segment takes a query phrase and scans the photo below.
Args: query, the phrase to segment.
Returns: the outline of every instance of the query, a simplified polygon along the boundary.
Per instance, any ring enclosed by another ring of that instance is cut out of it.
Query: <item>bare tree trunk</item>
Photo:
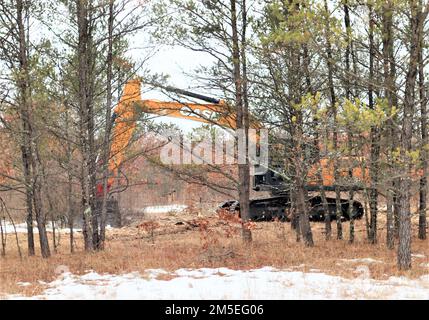
[[[351,88],[350,80],[351,68],[351,64],[350,57],[352,53],[352,44],[351,25],[349,7],[348,2],[349,1],[345,0],[343,5],[344,7],[344,20],[346,31],[346,37],[347,45],[345,55],[345,66],[346,70],[345,83],[346,99],[350,100],[352,95]],[[355,238],[354,227],[353,206],[353,202],[354,196],[353,185],[349,192],[348,204],[349,204],[348,210],[348,214],[350,219],[349,238],[349,243],[353,243]],[[353,136],[352,129],[348,128],[347,132],[348,148],[348,155],[350,159],[352,159],[353,153]],[[352,162],[349,171],[349,177],[353,180],[353,164]]]
[[[22,155],[23,168],[26,191],[25,197],[27,214],[26,220],[27,226],[27,232],[28,254],[31,256],[35,255],[33,224],[33,202],[32,167],[31,132],[28,105],[29,105],[28,70],[27,47],[23,14],[25,10],[23,1],[17,1],[16,3],[18,28],[19,46],[19,53],[20,69],[23,74],[18,81],[18,85],[20,92],[20,113],[22,124],[22,145],[21,149]]]
[[[67,146],[66,145],[67,165],[67,207],[68,211],[67,216],[69,231],[69,241],[70,253],[74,253],[74,220],[75,214],[74,216],[75,209],[74,211],[73,196],[73,190],[72,159],[73,154],[72,149],[72,144],[70,140],[70,110],[67,108],[65,112],[65,134]]]
[[[427,16],[422,14],[422,9],[421,0],[416,1],[410,1],[411,12],[410,17],[410,32],[409,63],[406,78],[402,127],[400,158],[403,164],[401,171],[401,175],[399,187],[400,206],[399,217],[399,236],[398,257],[397,261],[399,269],[407,270],[411,268],[411,211],[410,202],[411,196],[410,192],[411,186],[411,165],[409,157],[409,153],[412,149],[413,120],[415,99],[414,100],[416,82],[418,71],[418,60],[423,34],[423,26]]]
[[[369,192],[370,222],[370,226],[369,239],[370,243],[375,244],[377,241],[377,225],[378,203],[378,192],[377,190],[378,186],[380,143],[380,137],[378,128],[373,127],[370,134],[371,138],[370,165],[369,169],[370,173],[371,184]],[[374,72],[374,65],[375,51],[374,36],[375,14],[372,5],[368,5],[369,9],[369,83],[368,90],[369,108],[374,110],[374,83],[375,79]]]
[[[85,250],[91,250],[95,249],[98,243],[98,218],[95,213],[96,205],[95,193],[96,181],[96,172],[94,134],[94,116],[92,96],[93,92],[92,73],[92,62],[91,39],[93,30],[90,26],[90,2],[82,0],[76,0],[77,4],[78,38],[78,60],[79,94],[80,130],[83,161],[81,176],[83,216],[83,231],[85,242]]]
[[[19,240],[18,234],[14,220],[9,211],[3,199],[0,196],[0,207],[2,212],[4,210],[9,219],[12,224],[14,231],[15,239],[18,252],[20,258],[22,261],[22,254],[20,245]],[[1,249],[4,250],[4,255],[5,253],[6,239],[5,237],[4,241],[2,237],[2,245],[5,246]]]
[[[318,178],[320,185],[320,191],[322,203],[323,211],[324,211],[325,235],[325,240],[330,240],[332,235],[331,216],[324,187],[323,184],[323,178],[322,174],[319,169],[318,172]],[[320,158],[319,156],[318,161],[320,164]]]
[[[299,168],[296,172],[296,180],[295,185],[296,189],[296,205],[298,210],[299,210],[298,214],[299,220],[299,230],[302,237],[304,241],[305,246],[309,247],[313,247],[314,245],[313,237],[308,215],[307,200],[305,196],[306,193],[304,183],[302,179],[302,173]]]
[[[338,149],[338,132],[336,123],[337,113],[337,105],[336,96],[333,77],[334,77],[334,71],[332,47],[330,39],[331,33],[331,29],[329,19],[329,10],[327,0],[324,0],[324,7],[326,16],[325,18],[326,22],[325,27],[326,49],[327,62],[328,72],[328,83],[332,116],[334,121],[333,136],[333,149],[336,153]],[[333,158],[335,187],[336,203],[336,213],[337,235],[337,239],[343,239],[342,228],[342,223],[341,219],[342,215],[341,204],[341,195],[339,187],[339,175],[338,160],[336,154],[334,160]]]
[[[387,210],[386,214],[387,216],[386,227],[387,231],[386,238],[386,244],[388,249],[392,250],[394,247],[394,223],[393,218],[394,220],[393,211],[393,193],[390,186],[388,186],[389,190],[387,192],[387,197],[386,202]]]
[[[428,183],[427,183],[429,168],[429,164],[427,146],[429,146],[428,131],[429,130],[427,122],[428,115],[427,106],[427,96],[425,88],[424,68],[425,64],[423,57],[423,52],[424,40],[422,36],[421,41],[418,60],[419,84],[420,114],[421,144],[421,149],[422,175],[419,182],[419,221],[418,238],[422,240],[426,240],[426,229],[427,223],[426,219],[427,201],[427,193]]]
[[[316,174],[320,188],[319,189],[321,195],[322,203],[323,210],[325,214],[325,240],[330,240],[332,235],[331,217],[329,211],[329,206],[327,200],[325,189],[323,183],[322,169],[320,151],[320,146],[319,129],[318,127],[319,121],[316,114],[314,114],[312,121],[314,140],[313,144],[315,153],[315,163],[319,166]],[[315,94],[311,82],[311,77],[309,68],[310,64],[310,59],[307,45],[305,43],[303,46],[303,63],[305,78],[306,79],[307,91],[311,93],[313,97]],[[324,136],[324,143],[326,146],[326,136]]]
[[[348,203],[349,205],[348,210],[348,214],[350,218],[350,224],[349,229],[350,227],[349,234],[349,243],[354,243],[355,235],[354,217],[353,214],[353,205],[354,201],[353,200],[354,196],[354,192],[352,191],[350,191],[349,195],[349,199]]]
[[[28,149],[25,145],[30,143],[25,141],[28,139],[25,137],[24,138],[21,154],[22,152],[22,161],[24,169],[24,178],[26,191],[25,192],[25,199],[27,215],[26,216],[27,232],[27,236],[28,256],[35,256],[34,236],[33,227],[33,213],[32,196],[31,175],[31,171],[30,167],[31,167],[29,156]],[[25,133],[28,130],[24,129],[24,135],[27,136]]]
[[[291,218],[291,228],[295,231],[296,237],[296,242],[300,242],[301,238],[300,223],[299,224],[300,217],[298,213],[297,196],[295,189],[294,189],[290,191],[291,209],[292,213]]]
[[[91,207],[89,203],[90,192],[89,191],[89,177],[88,158],[87,123],[87,97],[88,81],[87,77],[88,69],[87,63],[88,29],[88,15],[87,2],[80,0],[76,0],[78,31],[78,66],[79,88],[79,96],[80,144],[82,156],[82,163],[80,179],[81,187],[81,201],[83,216],[83,231],[85,250],[89,251],[93,249],[91,221],[92,217]]]
[[[391,44],[389,48],[390,76],[390,92],[392,101],[391,106],[399,106],[399,99],[397,93],[397,89],[396,80],[397,76],[396,67],[395,52],[393,34],[392,35]],[[398,191],[399,183],[399,178],[394,178],[392,182],[393,200],[393,212],[394,236],[397,240],[399,237],[399,215],[400,207]],[[399,146],[400,138],[400,131],[395,127],[394,122],[399,122],[398,117],[395,115],[392,120],[390,129],[393,142],[391,146],[391,151],[395,150]],[[393,11],[395,3],[393,0],[390,4]]]
[[[399,240],[399,222],[400,202],[400,197],[399,193],[400,183],[399,178],[395,178],[392,185],[393,185],[393,212],[394,218],[393,216],[394,228],[394,237]]]
[[[317,177],[319,185],[319,191],[321,196],[323,212],[324,212],[325,234],[325,240],[330,240],[332,236],[332,232],[331,217],[329,206],[326,195],[322,172],[323,168],[323,165],[321,161],[319,141],[319,135],[317,129],[317,123],[316,128],[314,145],[315,151],[316,149],[315,161],[318,165],[317,172]],[[323,145],[327,146],[327,139],[328,129],[323,130]],[[316,119],[312,121],[317,121]]]
[[[106,101],[105,122],[105,131],[103,147],[103,178],[102,182],[103,190],[101,205],[100,239],[97,248],[100,250],[104,249],[106,219],[107,215],[108,185],[109,168],[110,146],[110,138],[112,126],[113,125],[111,117],[112,95],[112,87],[113,73],[112,69],[113,59],[113,34],[114,12],[114,0],[109,0],[109,7],[108,30],[108,49],[106,62],[107,74],[107,84],[106,93],[107,97]]]
[[[365,223],[366,237],[368,240],[370,236],[369,234],[370,230],[368,213],[369,211],[368,198],[368,191],[365,187],[364,194],[364,211]]]
[[[21,114],[26,137],[24,141],[25,155],[24,169],[28,171],[27,164],[31,165],[31,182],[32,200],[38,228],[42,256],[46,258],[50,256],[50,252],[45,223],[45,216],[42,209],[41,191],[42,187],[42,177],[40,169],[40,161],[34,134],[33,122],[31,114],[31,96],[29,72],[27,37],[25,23],[24,25],[25,14],[28,10],[29,2],[25,2],[21,0],[17,0],[16,5],[16,20],[18,29],[19,45],[19,60],[20,70],[22,74],[19,78],[18,83],[21,101]],[[27,227],[31,227],[30,217],[27,217]],[[31,205],[27,202],[27,206]],[[30,212],[27,207],[28,213]]]
[[[294,189],[293,193],[295,214],[296,221],[297,241],[302,237],[305,246],[312,247],[314,244],[311,227],[308,214],[307,197],[307,191],[305,187],[307,174],[304,162],[305,163],[303,145],[304,138],[303,125],[303,111],[292,108],[289,111],[292,119],[289,131],[293,140],[292,150],[290,160],[292,164],[292,184]],[[303,91],[301,83],[303,76],[305,76],[305,71],[308,67],[306,59],[307,58],[304,54],[304,62],[302,52],[305,52],[305,45],[297,43],[293,43],[289,46],[289,56],[288,84],[289,98],[292,105],[298,105],[300,104]],[[289,2],[289,5],[294,5],[289,8],[285,5],[284,12],[287,17],[289,10],[298,12],[302,9],[299,3]],[[296,26],[295,21],[289,21],[288,30],[295,30]]]
[[[2,51],[2,67],[9,65],[3,61],[7,61],[11,62],[9,67],[13,74],[12,78],[15,82],[16,86],[16,98],[17,112],[20,118],[20,126],[19,131],[23,178],[25,190],[26,221],[27,227],[27,237],[28,255],[32,256],[35,255],[33,224],[33,210],[32,201],[33,197],[32,192],[32,179],[31,164],[32,158],[31,145],[29,107],[31,107],[29,84],[28,45],[26,33],[25,17],[29,17],[30,11],[30,5],[29,1],[0,1],[0,15],[2,18],[0,39]]]
[[[91,209],[88,205],[87,196],[87,185],[85,179],[85,165],[83,164],[81,172],[81,176],[80,179],[82,191],[81,198],[81,211],[83,212],[82,221],[83,225],[82,226],[82,231],[84,239],[84,246],[86,251],[90,251],[93,250],[92,234],[91,221]]]
[[[49,244],[48,238],[46,230],[46,217],[43,211],[41,191],[42,187],[42,177],[39,173],[39,175],[34,177],[35,181],[33,190],[33,202],[39,234],[39,238],[40,242],[42,257],[46,258],[50,257],[50,253]],[[36,169],[34,171],[38,170],[38,166],[32,166]]]
[[[57,242],[56,233],[56,226],[54,218],[53,212],[51,212],[51,217],[52,235],[52,240],[54,252],[55,254],[57,253],[57,249],[58,245],[59,242]]]
[[[392,3],[387,0],[382,9],[382,21],[383,63],[384,83],[385,97],[387,100],[389,107],[389,112],[391,115],[394,104],[393,103],[394,87],[395,87],[394,83],[395,82],[392,65],[396,62],[391,60],[392,58],[391,53],[393,49],[393,41],[392,26],[393,16]],[[389,168],[387,177],[386,190],[387,194],[386,199],[387,210],[386,215],[386,244],[389,249],[393,249],[394,245],[394,210],[393,206],[394,198],[394,194],[393,179],[391,177],[393,173],[393,168]],[[395,147],[396,143],[394,137],[395,132],[393,120],[389,118],[387,129],[387,140],[390,146],[387,152],[388,154],[388,163],[394,163],[391,155]]]
[[[46,197],[48,201],[50,217],[51,218],[52,234],[52,241],[54,253],[57,253],[57,249],[59,242],[57,242],[56,231],[56,225],[55,221],[54,208],[53,204],[49,190],[46,190]],[[44,179],[46,182],[46,175]]]
[[[70,231],[69,238],[70,252],[74,254],[74,211],[72,197],[72,177],[71,173],[68,173],[67,190],[67,197],[68,215],[68,219],[69,233]]]
[[[232,49],[234,72],[233,70],[235,86],[235,100],[237,112],[237,129],[243,129],[245,137],[245,154],[241,159],[245,159],[245,163],[238,164],[239,184],[239,192],[240,212],[243,223],[242,235],[245,242],[251,242],[252,238],[251,231],[247,226],[246,222],[250,221],[249,201],[250,193],[250,177],[248,157],[248,146],[247,135],[249,127],[248,114],[243,99],[243,79],[247,76],[242,74],[241,69],[243,65],[243,59],[246,57],[241,57],[240,50],[240,42],[238,32],[236,0],[230,0],[232,31]],[[246,11],[243,7],[242,10]]]
[[[3,230],[3,222],[6,228],[6,218],[4,214],[4,212],[3,205],[0,205],[0,214],[1,212],[0,219],[0,228],[1,246],[1,257],[5,257],[6,255],[6,249],[7,237],[6,230]]]

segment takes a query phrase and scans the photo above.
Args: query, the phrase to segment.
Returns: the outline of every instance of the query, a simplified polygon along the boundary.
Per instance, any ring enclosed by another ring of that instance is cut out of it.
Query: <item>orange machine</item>
[[[167,88],[167,90],[174,91],[206,100],[212,102],[208,104],[189,103],[181,102],[170,102],[154,100],[143,100],[141,97],[141,84],[139,80],[130,80],[125,86],[123,94],[118,105],[114,110],[116,116],[115,123],[113,130],[113,138],[109,166],[110,172],[116,172],[118,167],[124,160],[125,151],[131,139],[133,133],[136,127],[136,120],[141,112],[196,121],[209,124],[214,124],[224,127],[234,129],[236,128],[236,122],[235,111],[223,100],[215,99],[173,88]],[[309,172],[309,184],[314,185],[318,180],[316,179],[317,171],[321,168],[324,186],[331,186],[334,184],[333,165],[329,159],[321,159],[320,165],[315,165]],[[352,172],[354,177],[359,179],[364,180],[364,175],[360,167],[353,167]],[[340,175],[346,177],[349,173],[349,168],[342,168]],[[262,127],[260,123],[253,119],[252,127],[258,129]]]
[[[184,119],[188,119],[204,123],[213,124],[232,129],[236,129],[236,118],[234,110],[224,101],[173,88],[166,88],[167,90],[202,100],[209,103],[168,102],[155,100],[142,100],[141,95],[141,84],[139,80],[131,80],[125,86],[123,94],[118,105],[114,110],[115,120],[109,165],[109,169],[112,175],[108,183],[109,189],[113,182],[113,177],[124,160],[126,149],[130,142],[133,133],[136,127],[137,116],[142,112]],[[285,195],[285,188],[282,177],[269,170],[260,175],[255,174],[254,183],[255,190],[268,190],[282,196],[273,198],[254,200],[256,216],[261,216],[261,207],[268,207],[283,212],[289,197]],[[323,188],[327,190],[333,190],[335,181],[333,163],[327,159],[321,159],[320,164],[316,164],[309,170],[308,183],[308,190],[320,191],[320,180],[317,172],[321,169]],[[367,180],[367,172],[356,166],[351,171],[354,178],[361,181]],[[343,178],[350,174],[349,168],[345,168],[339,173]],[[252,128],[261,129],[260,123],[251,119]],[[99,185],[96,193],[103,192]]]
[[[235,128],[236,121],[233,113],[230,108],[224,101],[215,99],[173,88],[167,88],[167,90],[180,92],[197,98],[211,101],[212,103],[203,104],[193,103],[169,102],[154,100],[143,100],[141,97],[141,82],[138,80],[132,80],[126,83],[123,94],[119,103],[114,110],[115,120],[109,165],[109,170],[111,173],[111,177],[108,182],[108,188],[110,188],[119,167],[124,160],[125,153],[136,127],[136,120],[141,112],[196,121],[209,124],[217,124],[224,127],[231,128]],[[98,185],[97,190],[98,195],[102,192],[102,187]]]
[[[208,124],[215,124],[225,128],[236,129],[236,118],[234,110],[223,100],[212,98],[178,89],[166,86],[166,90],[173,91],[181,94],[210,102],[205,104],[182,102],[170,102],[154,100],[143,100],[141,97],[141,82],[138,80],[132,80],[126,83],[123,94],[118,105],[114,110],[115,120],[109,165],[110,172],[114,174],[124,160],[125,152],[136,126],[136,120],[141,112],[196,121]],[[257,129],[262,127],[256,120],[251,120],[251,127]],[[109,184],[109,188],[114,180],[110,177]]]

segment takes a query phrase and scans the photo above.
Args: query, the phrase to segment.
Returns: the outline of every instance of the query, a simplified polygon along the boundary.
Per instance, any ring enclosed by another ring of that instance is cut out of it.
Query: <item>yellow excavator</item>
[[[168,91],[173,92],[208,102],[204,104],[192,103],[159,101],[157,100],[143,100],[141,97],[141,83],[138,79],[127,82],[124,88],[123,94],[117,106],[114,110],[115,118],[115,124],[113,130],[113,138],[109,166],[110,172],[115,172],[124,159],[125,152],[136,126],[136,120],[141,112],[196,121],[209,124],[216,124],[223,127],[234,129],[236,124],[234,113],[226,103],[222,100],[208,97],[187,91],[169,87],[164,87]]]
[[[126,83],[122,96],[114,111],[114,123],[109,170],[111,174],[107,185],[110,190],[119,168],[125,158],[125,153],[136,127],[136,120],[141,112],[196,121],[209,124],[215,124],[224,128],[236,129],[236,116],[235,111],[229,104],[222,100],[171,87],[162,87],[167,91],[204,101],[205,103],[192,103],[171,101],[145,100],[141,98],[141,82],[136,79]],[[275,218],[283,220],[287,219],[287,212],[290,207],[290,191],[286,179],[269,165],[269,168],[255,168],[253,180],[253,190],[258,191],[267,191],[271,192],[271,197],[251,200],[250,205],[251,220],[269,220]],[[324,190],[331,191],[335,189],[334,182],[334,169],[332,163],[327,159],[322,159],[310,169],[307,190],[317,192]],[[317,195],[309,199],[311,211],[309,216],[313,220],[323,219],[324,215],[321,196]],[[353,177],[361,181],[367,180],[367,172],[358,166],[351,168],[345,168],[340,172],[340,176],[348,176],[352,172]],[[355,200],[351,212],[354,219],[362,217],[363,213],[363,205]],[[336,207],[335,198],[327,198],[329,213],[334,219],[336,216]],[[239,203],[233,200],[229,200],[220,205],[225,209],[239,210]],[[342,213],[345,219],[349,218],[349,200],[341,200]],[[251,128],[261,129],[262,125],[251,116]],[[351,188],[356,190],[361,189],[362,185],[355,185]],[[320,174],[316,174],[321,168],[322,187],[320,183]],[[100,194],[100,185],[96,193]],[[342,191],[348,189],[342,187]]]

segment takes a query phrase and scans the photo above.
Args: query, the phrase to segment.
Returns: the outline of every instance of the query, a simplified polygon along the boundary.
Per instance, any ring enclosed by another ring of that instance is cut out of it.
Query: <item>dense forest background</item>
[[[429,2],[421,0],[275,0],[267,1],[231,0],[227,1],[149,0],[50,1],[2,0],[0,4],[0,140],[2,151],[0,158],[0,196],[2,200],[2,222],[11,219],[9,207],[24,208],[28,232],[28,255],[35,255],[33,224],[37,225],[42,257],[48,258],[52,251],[46,231],[47,222],[65,216],[71,229],[75,217],[82,217],[85,250],[102,250],[105,242],[106,204],[111,197],[118,197],[127,179],[125,169],[118,175],[114,188],[107,190],[108,168],[115,120],[112,116],[126,82],[139,76],[147,90],[168,83],[168,76],[157,73],[157,67],[148,63],[158,47],[172,45],[188,49],[190,53],[207,55],[207,64],[198,66],[192,76],[198,85],[193,90],[208,92],[232,104],[237,115],[237,127],[248,131],[250,114],[270,130],[271,155],[280,174],[287,178],[294,195],[293,206],[299,218],[299,231],[305,246],[314,246],[308,215],[306,183],[310,168],[326,158],[333,167],[336,203],[342,197],[365,199],[367,205],[367,238],[369,242],[386,241],[387,247],[398,249],[398,268],[411,269],[412,217],[418,220],[417,241],[425,241],[427,232],[428,120],[428,25]],[[154,122],[150,115],[141,114],[136,120],[138,128],[126,150],[128,175],[160,170],[159,179],[170,175],[194,185],[204,185],[208,193],[239,195],[243,221],[248,218],[251,181],[248,162],[227,170],[202,166],[162,167],[156,159],[157,142],[146,137],[168,126]],[[340,188],[358,183],[352,175],[343,174],[356,166],[369,173],[363,191],[357,193],[352,188],[345,194]],[[343,234],[341,218],[335,221],[335,237],[353,243],[354,237],[352,220],[349,235]],[[133,37],[147,37],[147,46],[135,60]],[[101,217],[96,214],[98,183],[104,186],[101,202]],[[388,238],[382,240],[377,233],[381,214]],[[326,241],[332,238],[331,221],[327,220],[325,226]],[[152,169],[140,171],[135,158],[145,157],[140,162]],[[251,243],[251,230],[243,228],[245,243]],[[8,203],[11,192],[19,197]],[[149,176],[138,180],[150,182]],[[196,131],[197,136],[207,134]]]

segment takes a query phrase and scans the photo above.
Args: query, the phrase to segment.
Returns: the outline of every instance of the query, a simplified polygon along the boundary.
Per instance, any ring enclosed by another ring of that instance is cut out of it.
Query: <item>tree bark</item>
[[[393,51],[393,43],[392,22],[393,16],[392,3],[388,0],[382,8],[382,39],[383,47],[382,51],[383,55],[384,91],[384,95],[387,101],[389,113],[391,116],[394,105],[394,82],[395,82],[392,65],[396,62],[392,60],[391,52]],[[393,174],[392,164],[387,171],[386,183],[387,187],[386,194],[387,192],[386,201],[387,208],[386,217],[386,244],[389,249],[393,249],[394,245],[394,203],[394,192],[393,179],[390,178]],[[386,138],[390,146],[387,151],[389,164],[393,163],[392,154],[395,148],[396,142],[394,138],[395,130],[393,120],[390,118],[387,122]]]
[[[421,41],[418,59],[419,87],[420,111],[421,149],[422,175],[419,182],[419,221],[418,238],[422,240],[426,240],[426,231],[427,223],[426,219],[428,183],[427,183],[429,168],[428,152],[427,148],[429,148],[428,130],[427,117],[428,119],[427,102],[428,101],[425,86],[424,70],[425,64],[423,57],[424,40],[422,36],[420,40]],[[420,29],[420,33],[424,32]]]
[[[31,97],[29,67],[28,56],[28,42],[25,23],[25,14],[28,10],[30,3],[22,0],[16,0],[16,17],[19,45],[19,67],[20,73],[18,81],[20,100],[21,120],[22,120],[24,132],[23,161],[25,179],[26,183],[30,182],[31,198],[29,193],[29,186],[26,186],[27,223],[28,234],[29,254],[34,254],[34,241],[32,229],[32,211],[31,207],[34,208],[35,217],[37,222],[42,257],[47,258],[50,256],[49,244],[46,231],[45,222],[45,216],[42,207],[41,193],[42,185],[42,177],[40,169],[40,162],[37,143],[34,136],[34,123],[31,112],[32,106]]]
[[[345,64],[346,72],[345,83],[346,99],[350,100],[352,95],[350,80],[351,68],[351,59],[350,59],[352,52],[352,43],[351,26],[349,5],[347,0],[344,0],[344,22],[346,30],[346,37],[347,45],[345,55]],[[349,243],[354,243],[355,234],[354,229],[353,206],[354,192],[352,187],[349,192],[348,204],[349,204],[348,210],[348,214],[350,219],[349,234]],[[353,153],[353,134],[352,130],[348,127],[347,133],[348,149],[348,153],[349,159],[352,159]],[[352,162],[349,171],[349,177],[353,180],[353,164]]]
[[[327,62],[328,72],[328,84],[331,108],[331,111],[333,119],[333,149],[335,153],[333,161],[334,171],[335,188],[336,202],[336,213],[337,235],[337,239],[343,239],[342,224],[341,195],[339,187],[339,173],[337,151],[338,153],[338,142],[337,117],[337,105],[336,96],[333,77],[334,77],[334,63],[333,58],[332,45],[330,39],[331,33],[328,4],[326,0],[324,0],[324,7],[326,16],[325,19],[326,20],[325,27],[326,49]]]
[[[242,57],[240,53],[240,41],[238,32],[236,0],[230,0],[232,36],[232,47],[233,69],[233,74],[235,86],[235,99],[237,118],[237,129],[241,129],[245,136],[245,147],[244,149],[245,155],[241,157],[246,163],[238,163],[239,185],[239,197],[241,218],[243,222],[242,234],[244,242],[251,242],[252,238],[251,230],[247,226],[247,224],[250,220],[249,201],[250,193],[250,174],[249,167],[247,134],[249,129],[248,114],[244,101],[243,92],[243,80],[246,76],[241,71],[245,57]],[[241,10],[246,10],[245,8],[241,8]]]
[[[94,113],[92,99],[93,84],[91,81],[93,63],[92,65],[91,39],[93,30],[89,27],[90,17],[90,3],[84,0],[76,0],[78,28],[78,54],[79,100],[80,130],[80,140],[83,160],[82,161],[81,183],[82,191],[83,229],[85,248],[87,250],[93,250],[97,245],[99,241],[98,228],[98,221],[95,213],[96,205],[95,201],[96,173],[94,134]]]
[[[26,217],[27,231],[27,236],[28,256],[35,256],[34,236],[33,227],[33,212],[32,197],[31,174],[31,169],[30,158],[27,145],[29,145],[26,132],[28,131],[27,127],[26,122],[23,121],[23,141],[21,149],[22,159],[24,177],[25,189],[26,187],[25,196],[26,211],[27,213]]]
[[[377,243],[377,226],[378,204],[378,191],[379,167],[380,145],[380,136],[378,128],[372,127],[370,135],[371,142],[370,161],[370,169],[369,167],[371,183],[369,193],[370,221],[369,241],[373,244]],[[369,108],[374,110],[374,83],[375,79],[374,72],[374,65],[375,51],[374,36],[375,14],[372,5],[369,5],[369,79],[368,93],[369,101]]]
[[[109,192],[108,187],[109,165],[109,161],[111,146],[110,136],[113,123],[111,118],[112,96],[112,88],[113,72],[112,68],[113,62],[113,35],[114,13],[114,0],[109,0],[109,7],[108,30],[108,49],[106,63],[107,72],[106,99],[105,124],[105,130],[103,148],[103,173],[102,178],[103,192],[101,202],[100,239],[97,248],[100,250],[104,249],[106,220],[107,214],[107,204]]]
[[[410,192],[411,186],[411,166],[409,154],[412,150],[413,121],[415,98],[414,99],[415,92],[416,80],[418,72],[418,60],[423,32],[423,25],[426,18],[422,12],[421,0],[416,1],[410,1],[410,32],[409,63],[406,78],[403,114],[401,140],[400,158],[402,163],[399,190],[399,201],[400,205],[399,216],[399,239],[397,263],[399,269],[406,270],[411,268],[411,211],[410,202],[411,196]]]

